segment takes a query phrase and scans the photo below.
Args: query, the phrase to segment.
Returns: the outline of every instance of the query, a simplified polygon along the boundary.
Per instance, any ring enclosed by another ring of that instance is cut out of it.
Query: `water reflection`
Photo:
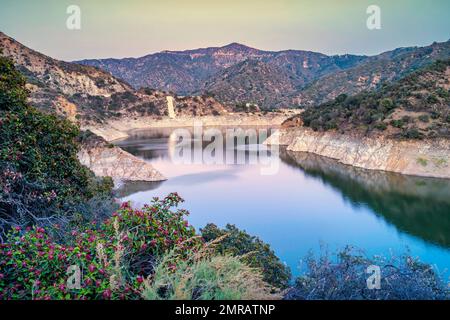
[[[283,150],[279,153],[281,158],[287,164],[300,168],[308,175],[320,179],[327,185],[340,192],[345,199],[351,202],[353,206],[367,206],[376,214],[400,230],[429,242],[446,247],[450,247],[450,180],[418,177],[378,171],[366,170],[341,164],[334,160],[306,153]]]
[[[123,198],[136,193],[138,192],[147,191],[153,190],[158,188],[164,182],[162,181],[151,182],[141,181],[128,181],[119,187],[116,191],[116,196],[120,198]]]

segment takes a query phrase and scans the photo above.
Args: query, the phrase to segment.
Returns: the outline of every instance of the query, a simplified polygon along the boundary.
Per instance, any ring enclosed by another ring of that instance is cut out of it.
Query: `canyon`
[[[332,57],[311,52],[291,50],[276,52],[263,51],[235,43],[227,46],[177,52],[167,51],[137,59],[84,60],[79,64],[56,60],[30,49],[0,32],[1,54],[9,57],[26,77],[32,105],[45,112],[55,113],[78,124],[83,131],[89,131],[105,141],[89,148],[83,147],[79,154],[80,160],[99,175],[109,175],[116,179],[152,181],[160,181],[166,178],[150,165],[117,147],[105,143],[127,138],[132,130],[166,127],[192,126],[194,120],[201,120],[205,126],[279,126],[288,119],[294,119],[302,111],[298,109],[281,109],[283,105],[292,106],[291,102],[302,96],[297,102],[307,105],[334,98],[343,92],[354,93],[366,89],[376,89],[385,82],[397,79],[420,67],[449,56],[450,42],[434,43],[427,47],[401,48],[372,57],[345,55]],[[301,127],[294,129],[281,129],[279,133],[269,138],[266,143],[270,144],[278,135],[281,144],[293,151],[308,152],[336,159],[342,163],[364,168],[424,176],[449,178],[449,145],[448,138],[400,141],[382,136],[366,137],[350,130],[345,134],[334,132],[318,132]],[[163,76],[180,72],[185,74],[170,85]],[[258,105],[281,108],[273,112],[261,111]],[[448,78],[439,84],[441,92],[448,90]],[[442,116],[446,113],[445,102],[441,101]],[[197,66],[200,73],[187,75]],[[199,93],[192,96],[181,96],[180,93]],[[136,64],[146,66],[142,70],[134,68]],[[152,85],[155,89],[136,87]],[[181,86],[190,83],[192,87]]]

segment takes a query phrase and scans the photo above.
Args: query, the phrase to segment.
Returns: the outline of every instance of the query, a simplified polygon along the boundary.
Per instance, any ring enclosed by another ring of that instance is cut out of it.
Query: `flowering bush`
[[[38,227],[22,230],[17,227],[9,232],[6,243],[0,245],[0,299],[136,299],[140,297],[140,290],[144,278],[153,273],[156,260],[168,251],[177,250],[185,256],[201,247],[202,241],[195,235],[195,231],[183,218],[188,213],[184,210],[171,211],[183,200],[176,194],[171,194],[161,200],[155,198],[151,206],[146,206],[141,210],[134,210],[128,203],[124,203],[114,215],[99,226],[91,225],[71,232],[70,240],[64,243],[57,243],[46,229]],[[72,289],[67,285],[69,276],[67,269],[72,266],[77,266],[81,271],[81,289]]]

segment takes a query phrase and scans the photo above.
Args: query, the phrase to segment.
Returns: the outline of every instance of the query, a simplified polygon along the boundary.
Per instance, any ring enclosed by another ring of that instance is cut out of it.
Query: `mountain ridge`
[[[89,66],[57,60],[27,47],[0,31],[0,44],[1,54],[13,60],[14,64],[27,79],[27,88],[30,92],[30,100],[32,104],[42,111],[57,113],[75,122],[102,122],[107,119],[115,117],[135,115],[144,115],[163,116],[167,114],[167,97],[173,95],[176,114],[191,114],[194,110],[200,115],[222,114],[227,113],[229,109],[210,97],[205,96],[180,98],[169,92],[148,89],[136,90],[126,82],[113,76],[108,72],[94,66]]]
[[[179,94],[191,94],[200,91],[206,80],[224,70],[248,59],[257,60],[275,65],[290,73],[303,84],[315,78],[315,74],[319,75],[329,72],[326,70],[340,70],[351,66],[366,58],[365,56],[347,55],[329,57],[323,54],[311,51],[297,50],[267,51],[256,49],[236,42],[220,47],[211,47],[178,51],[167,50],[136,58],[114,59],[98,59],[75,61],[79,63],[99,67],[128,82],[136,88],[143,87],[149,87],[157,89],[173,91]],[[345,60],[348,62],[340,65],[340,60]]]
[[[182,95],[212,93],[219,101],[232,107],[248,103],[254,103],[264,108],[318,105],[332,99],[343,93],[352,94],[369,89],[377,89],[384,82],[397,80],[418,68],[439,59],[450,57],[450,40],[421,47],[402,47],[371,56],[363,56],[348,54],[330,56],[313,51],[297,50],[266,51],[253,48],[236,42],[220,47],[211,47],[178,51],[164,51],[130,59],[100,59],[79,61],[79,63],[99,67],[124,80],[135,87],[150,87],[155,89],[172,91]],[[235,83],[226,83],[220,79],[223,74],[229,74],[237,69],[241,70],[243,74],[237,75],[233,79],[247,77],[247,79],[238,82],[242,84],[246,83],[261,84],[263,79],[282,77],[285,72],[291,80],[289,85],[282,81],[280,87],[273,86],[267,91],[263,85],[252,95],[244,95],[240,98],[231,99],[228,90],[239,92],[245,90],[245,86],[238,87]],[[250,71],[232,67],[247,60],[258,60],[282,71],[270,76],[265,75],[260,79],[249,78],[250,74],[258,76]],[[296,90],[288,90],[276,101],[270,97],[274,92],[280,92],[289,87],[294,87]]]

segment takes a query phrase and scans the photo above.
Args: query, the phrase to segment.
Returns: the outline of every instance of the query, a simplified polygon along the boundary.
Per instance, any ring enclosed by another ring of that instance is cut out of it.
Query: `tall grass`
[[[225,255],[215,255],[211,245],[207,246],[187,259],[178,259],[174,252],[167,254],[160,262],[156,268],[154,274],[146,280],[143,292],[143,298],[151,300],[230,300],[255,299],[265,300],[281,298],[281,294],[265,282],[260,271],[250,267],[242,261],[240,257]]]

